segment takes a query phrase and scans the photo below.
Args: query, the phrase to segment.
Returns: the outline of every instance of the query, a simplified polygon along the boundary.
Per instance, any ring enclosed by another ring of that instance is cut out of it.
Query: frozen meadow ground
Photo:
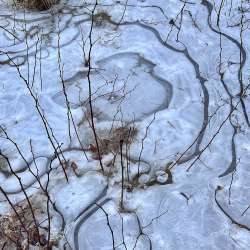
[[[48,10],[42,11],[27,9],[8,0],[1,0],[0,5],[0,200],[0,246],[5,249],[16,249],[19,245],[28,249],[125,250],[138,249],[169,250],[217,250],[250,249],[250,181],[250,138],[249,58],[250,48],[249,33],[250,1],[172,0],[121,0],[77,1],[73,0],[61,1]]]

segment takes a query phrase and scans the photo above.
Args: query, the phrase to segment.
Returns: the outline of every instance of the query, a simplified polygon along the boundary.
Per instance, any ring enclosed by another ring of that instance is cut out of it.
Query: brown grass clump
[[[48,9],[58,1],[56,0],[15,0],[15,4],[16,4],[25,8],[29,9],[46,10]]]
[[[105,136],[101,135],[102,138],[99,138],[99,145],[100,155],[105,155],[111,152],[115,154],[119,153],[121,144],[126,145],[130,145],[133,141],[138,132],[136,128],[134,127],[128,127],[124,127],[114,128],[109,134]],[[94,159],[98,159],[97,151],[96,147],[91,144],[91,150]]]
[[[0,245],[1,249],[26,249],[27,247],[27,241],[28,237],[17,215],[13,213],[8,213],[10,214],[0,216]],[[39,239],[31,219],[29,215],[29,209],[26,208],[26,209],[21,206],[20,207],[16,207],[16,211],[17,210],[20,217],[27,227],[30,241],[30,245],[36,246],[39,240]],[[44,240],[44,245],[46,245],[46,241],[44,237],[43,242]]]
[[[93,20],[96,26],[100,26],[102,25],[106,22],[110,21],[111,20],[111,16],[107,13],[103,11],[104,12],[100,12],[96,14],[93,16]]]
[[[0,249],[10,250],[14,249],[23,250],[29,249],[33,247],[39,247],[39,250],[48,249],[47,238],[47,230],[46,226],[43,226],[37,222],[39,226],[39,235],[37,229],[36,231],[36,226],[32,217],[31,211],[26,201],[24,201],[14,205],[17,215],[13,210],[7,214],[3,215],[0,215]],[[31,199],[32,204],[35,215],[44,221],[45,219],[41,217],[44,213],[44,209],[42,205]],[[49,246],[56,245],[56,242],[50,241]]]

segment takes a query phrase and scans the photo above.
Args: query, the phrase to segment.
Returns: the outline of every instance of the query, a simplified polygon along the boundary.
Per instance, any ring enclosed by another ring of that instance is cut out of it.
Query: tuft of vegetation
[[[133,141],[138,131],[135,127],[131,127],[125,126],[124,127],[120,127],[112,129],[108,135],[104,136],[101,137],[103,138],[99,138],[99,146],[100,154],[103,155],[110,153],[117,154],[119,153],[121,144],[126,145],[130,145]],[[91,151],[93,155],[93,159],[99,157],[96,155],[97,151],[96,147],[92,145],[91,146]]]
[[[46,10],[50,8],[55,4],[56,4],[57,0],[16,0],[15,3],[16,4],[25,8],[30,9],[34,9],[42,11],[42,10]]]
[[[41,250],[48,250],[57,245],[57,240],[49,238],[49,244],[47,240],[47,235],[48,231],[47,227],[43,225],[43,220],[44,222],[47,220],[40,215],[45,215],[44,199],[42,203],[34,200],[35,199],[30,199],[32,206],[33,210],[31,211],[27,203],[25,200],[13,206],[14,210],[5,215],[0,215],[0,248],[9,250],[16,249],[20,250],[27,249],[31,249],[35,248]],[[42,218],[42,222],[38,223],[38,221],[35,222],[32,213],[39,217],[38,214]]]
[[[105,22],[109,22],[111,19],[111,17],[107,12],[103,11],[98,13],[97,13],[93,15],[93,20],[96,26],[100,26]]]

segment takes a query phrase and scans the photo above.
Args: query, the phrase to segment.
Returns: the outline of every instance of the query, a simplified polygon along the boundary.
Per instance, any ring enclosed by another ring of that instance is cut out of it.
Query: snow
[[[241,39],[240,26],[230,27],[241,19],[240,2],[225,1],[221,12],[219,28],[217,24],[218,3],[214,1],[187,1],[180,25],[181,11],[185,1],[143,0],[139,1],[129,0],[125,9],[125,1],[99,0],[96,12],[100,15],[94,23],[92,37],[94,43],[91,56],[92,67],[90,74],[95,127],[99,137],[109,144],[108,151],[102,154],[103,172],[93,147],[95,140],[90,124],[89,90],[87,77],[88,68],[85,62],[89,47],[88,41],[83,48],[84,41],[88,38],[90,26],[90,14],[94,1],[81,2],[72,0],[62,1],[48,11],[27,11],[13,7],[9,0],[0,1],[0,124],[8,136],[2,131],[0,135],[1,152],[8,156],[12,168],[20,179],[28,195],[46,203],[40,185],[29,170],[40,176],[42,188],[46,186],[48,171],[51,175],[48,190],[50,197],[65,219],[65,226],[61,232],[63,222],[51,206],[53,235],[60,239],[58,247],[77,250],[112,249],[112,232],[116,249],[179,249],[229,250],[250,248],[249,230],[238,226],[230,220],[217,204],[216,199],[223,208],[235,221],[250,228],[249,210],[242,214],[250,203],[249,185],[250,129],[247,121],[250,103],[248,89],[242,99],[245,105],[245,112],[238,93],[249,84],[249,9],[244,14],[244,27]],[[0,185],[15,205],[25,198],[18,180],[10,171],[8,164],[0,157]],[[118,135],[113,132],[122,127],[135,128],[136,132],[127,148],[123,144],[123,155],[120,154]],[[5,214],[11,210],[4,195],[0,193],[0,213]],[[74,125],[69,119],[63,84],[70,104]],[[61,163],[55,156],[55,149],[51,143],[51,139],[60,154]],[[171,25],[171,20],[175,20],[177,15],[176,26],[181,25],[181,30]],[[249,2],[243,1],[246,9],[250,8]],[[69,180],[65,180],[64,166]],[[218,186],[222,187],[214,197]],[[36,97],[40,106],[36,108]],[[30,88],[35,98],[31,97]]]

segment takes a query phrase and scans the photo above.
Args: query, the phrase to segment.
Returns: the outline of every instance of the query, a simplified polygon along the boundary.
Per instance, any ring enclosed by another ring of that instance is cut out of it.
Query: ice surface
[[[249,181],[250,137],[249,122],[250,102],[248,89],[250,60],[249,26],[250,6],[249,1],[222,1],[132,0],[127,1],[99,0],[93,20],[91,68],[88,72],[89,31],[91,26],[91,12],[95,1],[61,1],[48,11],[26,10],[14,7],[11,1],[0,1],[0,151],[9,161],[0,156],[0,186],[13,204],[18,204],[25,199],[22,188],[46,206],[43,192],[49,178],[48,192],[55,209],[51,204],[53,237],[57,237],[59,249],[96,250],[123,249],[217,250],[250,249],[250,223],[248,207],[250,203]],[[96,143],[91,126],[88,73],[91,82],[93,118],[99,142],[103,171],[98,158]],[[0,193],[0,214],[6,214],[11,211],[5,196]],[[64,170],[69,178],[66,182]]]

